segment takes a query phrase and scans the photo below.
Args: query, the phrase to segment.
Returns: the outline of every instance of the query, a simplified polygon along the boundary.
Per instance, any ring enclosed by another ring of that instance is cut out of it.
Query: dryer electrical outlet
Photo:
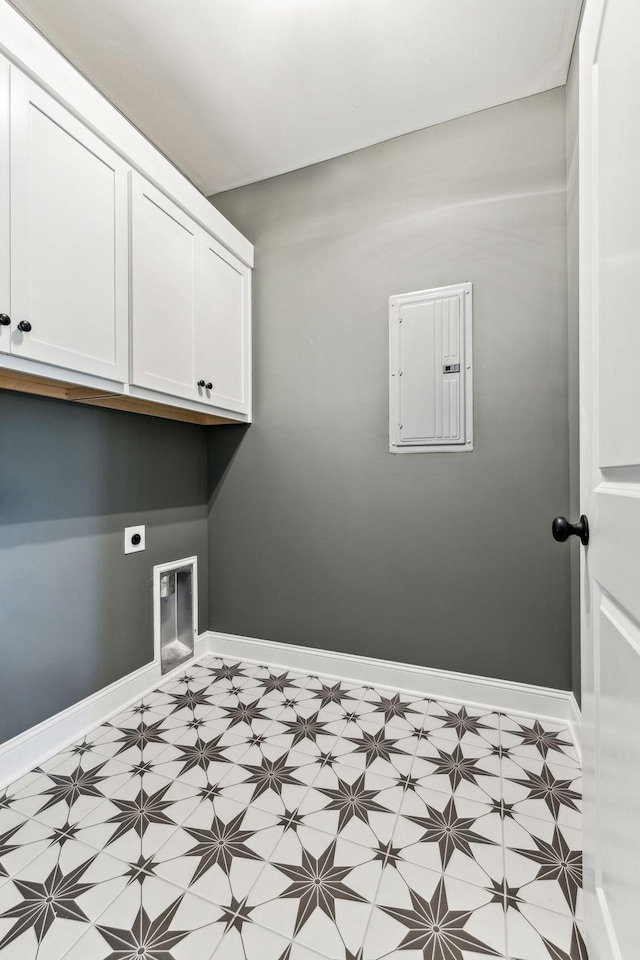
[[[467,452],[473,448],[472,283],[466,283],[392,296],[389,301],[390,333],[390,453]]]
[[[145,525],[138,525],[125,528],[124,535],[124,551],[125,555],[130,553],[141,552],[145,550]]]

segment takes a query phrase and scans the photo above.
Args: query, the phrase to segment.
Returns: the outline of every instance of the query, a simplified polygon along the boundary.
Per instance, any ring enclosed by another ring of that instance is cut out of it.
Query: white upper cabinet
[[[87,127],[16,68],[11,70],[11,353],[16,356],[119,381],[127,380],[128,316],[128,271],[127,164]]]
[[[162,193],[137,174],[132,173],[131,241],[132,245],[132,385],[181,397],[239,413],[249,412],[250,285],[248,269]]]
[[[6,2],[0,0],[0,387],[197,423],[251,422],[251,278],[254,247],[228,220]]]
[[[131,227],[132,261],[132,384],[192,400],[200,399],[197,381],[202,378],[196,366],[196,328],[200,262],[200,228],[162,193],[134,172],[132,178],[132,222]],[[205,357],[199,357],[199,365],[205,364]]]
[[[250,270],[211,237],[203,232],[202,247],[200,317],[198,347],[198,356],[202,358],[203,373],[212,385],[208,392],[209,399],[217,405],[239,413],[249,412],[250,391]]]

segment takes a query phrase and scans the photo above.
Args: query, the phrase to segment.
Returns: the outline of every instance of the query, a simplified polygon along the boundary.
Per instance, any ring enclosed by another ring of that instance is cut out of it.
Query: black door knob
[[[9,315],[3,313],[1,314],[0,315],[0,325],[5,326],[9,326],[11,322]]]
[[[210,381],[206,383],[206,388],[209,392],[213,387],[213,385]]]
[[[202,379],[197,382],[197,386],[203,388],[205,387],[205,383],[204,379]]]
[[[559,542],[564,542],[571,536],[578,536],[585,547],[589,541],[589,528],[588,521],[585,515],[582,515],[577,523],[571,524],[565,517],[556,517],[552,523],[552,533],[555,540]]]
[[[18,329],[26,334],[32,330],[32,324],[27,320],[23,320],[18,323]]]

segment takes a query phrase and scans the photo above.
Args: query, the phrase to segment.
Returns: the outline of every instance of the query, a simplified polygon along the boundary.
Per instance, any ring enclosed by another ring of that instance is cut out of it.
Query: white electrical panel
[[[390,297],[390,449],[392,453],[461,452],[473,450],[472,333],[472,283],[467,283],[398,295]]]

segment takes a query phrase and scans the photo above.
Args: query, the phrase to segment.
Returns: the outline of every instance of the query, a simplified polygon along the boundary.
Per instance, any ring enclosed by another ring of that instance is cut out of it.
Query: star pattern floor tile
[[[0,957],[4,960],[365,960],[587,960],[582,931],[582,878],[580,760],[569,730],[551,721],[484,711],[480,708],[254,664],[208,657],[197,662],[0,792]]]

